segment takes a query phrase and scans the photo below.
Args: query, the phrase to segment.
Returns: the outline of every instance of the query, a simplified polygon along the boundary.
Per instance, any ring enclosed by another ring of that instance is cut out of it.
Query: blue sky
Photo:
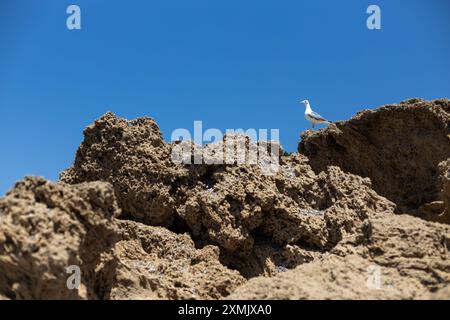
[[[267,0],[161,0],[157,1],[45,0],[0,0],[0,116],[1,122],[0,195],[25,175],[37,175],[56,180],[60,171],[72,164],[76,150],[82,139],[82,129],[108,110],[127,118],[151,115],[158,123],[167,141],[175,128],[193,129],[193,120],[202,120],[204,128],[268,128],[279,128],[281,142],[288,151],[295,151],[300,132],[309,127],[303,117],[303,108],[297,102],[308,97],[314,109],[333,121],[347,119],[361,109],[397,102],[413,96],[431,99],[450,96],[450,2],[446,0],[333,1]],[[82,30],[69,31],[66,27],[66,7],[75,3],[81,7]],[[374,31],[366,29],[366,8],[371,4],[380,5],[382,15],[382,29]]]

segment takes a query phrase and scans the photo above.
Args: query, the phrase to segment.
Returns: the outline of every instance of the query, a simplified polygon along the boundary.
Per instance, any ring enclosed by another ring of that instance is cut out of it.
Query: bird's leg
[[[312,123],[312,129],[316,128],[315,127],[315,125],[316,124]]]

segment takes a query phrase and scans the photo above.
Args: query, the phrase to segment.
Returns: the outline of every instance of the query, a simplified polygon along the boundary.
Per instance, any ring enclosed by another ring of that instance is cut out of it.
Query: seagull
[[[312,125],[313,130],[316,124],[324,123],[329,124],[331,124],[332,123],[321,116],[321,115],[315,112],[311,109],[310,104],[308,100],[304,100],[300,102],[305,105],[305,119],[311,123]]]

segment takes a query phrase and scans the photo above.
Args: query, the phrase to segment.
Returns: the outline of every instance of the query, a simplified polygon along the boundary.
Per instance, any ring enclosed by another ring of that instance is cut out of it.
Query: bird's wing
[[[319,114],[313,111],[309,114],[313,119],[320,121],[328,121]]]

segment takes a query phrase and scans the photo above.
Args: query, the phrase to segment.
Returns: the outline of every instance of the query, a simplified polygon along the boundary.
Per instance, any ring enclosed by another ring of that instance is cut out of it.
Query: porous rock
[[[436,299],[450,299],[448,288],[450,284],[450,261],[449,257],[450,227],[442,224],[429,222],[406,215],[391,215],[384,217],[368,218],[358,234],[346,239],[328,253],[320,258],[270,278],[266,277],[256,277],[239,287],[227,299]]]
[[[361,111],[354,117],[347,121],[339,121],[325,129],[317,131],[308,130],[302,134],[298,150],[310,159],[310,164],[316,173],[326,170],[329,165],[339,166],[344,171],[364,177],[369,177],[376,192],[397,204],[397,213],[409,213],[433,220],[441,213],[439,204],[434,202],[439,200],[439,163],[450,157],[450,100],[442,99],[431,101],[425,101],[421,99],[411,99],[396,105],[387,105],[377,109]]]
[[[128,121],[108,113],[85,130],[85,139],[78,150],[74,165],[61,174],[61,181],[72,183],[99,180],[108,181],[114,186],[124,217],[152,225],[159,225],[189,233],[199,245],[212,244],[220,247],[223,258],[249,276],[251,272],[244,272],[242,260],[254,254],[255,238],[261,234],[274,249],[274,255],[278,257],[287,245],[300,247],[313,253],[318,250],[329,250],[347,234],[351,234],[364,218],[372,214],[393,212],[394,204],[372,191],[370,180],[342,172],[338,167],[330,167],[318,174],[313,172],[306,158],[300,155],[282,156],[282,148],[271,143],[253,142],[241,135],[226,135],[222,141],[212,145],[198,146],[188,141],[166,144],[162,141],[160,132],[153,120],[147,118]],[[235,152],[240,143],[245,146],[244,154],[232,152],[232,159],[225,157],[230,142]],[[186,155],[173,157],[175,148],[191,151]],[[287,261],[271,261],[275,265],[291,264]],[[304,261],[303,256],[293,260],[291,251],[290,261]],[[203,156],[200,163],[196,162],[197,155]],[[255,155],[251,150],[256,150],[256,162],[251,161]],[[275,156],[265,151],[270,150],[275,149]],[[184,159],[183,164],[174,160]],[[239,155],[244,161],[239,163]]]
[[[109,271],[114,261],[112,250],[116,237],[115,227],[111,222],[114,216],[120,213],[111,185],[100,182],[85,183],[74,186],[49,182],[42,178],[28,177],[16,184],[0,202],[0,293],[11,299],[104,299],[108,290],[107,284],[112,276]],[[69,287],[67,282],[73,273],[66,269],[73,265],[81,271],[81,285],[77,288]]]

